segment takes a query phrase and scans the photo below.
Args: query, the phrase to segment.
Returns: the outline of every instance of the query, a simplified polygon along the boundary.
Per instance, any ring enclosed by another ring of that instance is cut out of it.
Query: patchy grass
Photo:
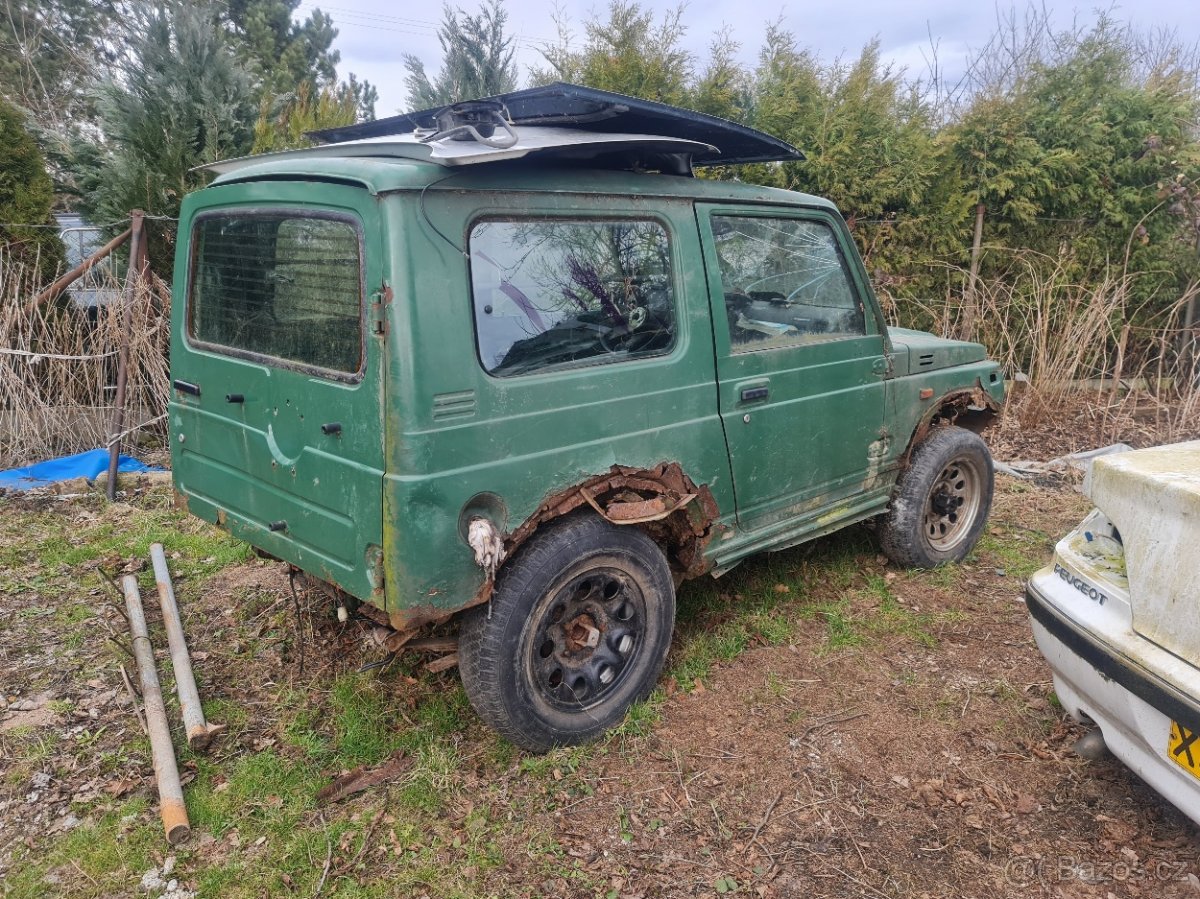
[[[1005,575],[1024,581],[1046,563],[1053,546],[1053,540],[1043,532],[1014,525],[996,525],[982,536],[973,553],[973,559],[990,558],[997,569],[1005,571]]]
[[[824,606],[816,597],[847,588],[856,581],[855,557],[864,540],[862,533],[856,530],[809,547],[749,559],[720,581],[704,579],[684,585],[678,597],[676,640],[668,672],[686,691],[694,682],[708,677],[715,665],[735,659],[751,647],[786,645],[794,639],[797,621],[813,617]]]
[[[695,689],[763,659],[790,655],[807,665],[877,670],[891,654],[939,651],[945,630],[972,623],[972,607],[925,600],[963,592],[966,580],[984,578],[1010,592],[1047,557],[1048,534],[997,520],[967,565],[900,573],[882,562],[870,531],[863,527],[792,550],[749,560],[721,580],[701,579],[680,589],[676,632],[662,685],[601,742],[530,757],[480,726],[454,673],[430,674],[409,658],[381,671],[356,674],[360,645],[320,607],[308,607],[309,670],[299,675],[294,650],[296,632],[285,584],[235,540],[170,508],[164,496],[152,494],[136,505],[107,508],[90,501],[0,518],[0,593],[27,598],[5,606],[11,619],[79,657],[67,679],[77,683],[95,677],[108,690],[124,657],[103,635],[124,636],[97,567],[116,572],[122,563],[147,557],[150,542],[165,543],[194,649],[209,653],[197,666],[207,716],[229,727],[208,754],[180,751],[194,836],[184,847],[168,851],[152,797],[148,746],[125,709],[92,721],[87,690],[54,696],[50,706],[64,726],[0,732],[0,752],[8,761],[0,787],[19,802],[36,772],[68,780],[75,765],[108,782],[135,772],[140,782],[130,796],[100,796],[73,806],[83,823],[68,832],[38,832],[3,874],[6,897],[102,896],[135,894],[141,874],[174,853],[181,882],[201,896],[321,895],[337,897],[625,894],[648,865],[667,865],[699,833],[705,850],[674,874],[681,893],[746,893],[764,871],[741,865],[731,847],[762,821],[766,802],[731,812],[709,770],[738,754],[719,748],[736,733],[768,726],[715,713],[693,744],[667,740],[683,706],[701,708],[711,699]],[[907,669],[895,665],[895,690],[940,692],[912,714],[950,723],[986,701],[1004,712],[977,727],[995,737],[1045,732],[1046,720],[1027,721],[1027,697],[1000,680],[957,693]],[[810,743],[825,733],[815,722],[845,718],[846,699],[825,716],[809,688],[818,678],[768,668],[755,672],[746,699],[768,710],[782,708],[791,731]],[[316,792],[340,772],[385,762],[399,753],[412,762],[403,775],[335,806],[318,807]],[[612,791],[613,771],[637,770],[669,795],[666,807],[646,808],[646,790]],[[816,762],[780,757],[775,767],[820,776]],[[573,815],[587,808],[603,808],[581,838]],[[49,681],[30,648],[28,688]],[[173,715],[169,671],[160,666]],[[645,854],[612,861],[624,848]]]
[[[173,561],[173,575],[182,578],[205,575],[250,557],[250,547],[226,534],[174,509],[155,509],[124,516],[122,521],[111,522],[100,517],[78,535],[57,534],[40,542],[34,549],[43,566],[53,572],[112,557],[148,559],[150,545],[160,541]]]
[[[903,606],[891,589],[887,578],[877,575],[870,575],[863,594],[878,601],[864,623],[866,628],[876,635],[899,635],[927,647],[935,646],[937,640],[933,629],[944,623],[962,620],[966,616],[963,612],[955,610],[939,613],[920,613]],[[935,571],[947,570],[953,566],[940,566]]]
[[[143,506],[133,507],[121,503],[107,508],[100,497],[89,497],[63,506],[64,514],[42,511],[29,515],[0,517],[0,592],[43,594],[65,590],[78,594],[78,588],[104,589],[96,568],[117,572],[128,560],[148,560],[150,544],[163,543],[176,580],[201,579],[252,557],[250,546],[172,507],[166,490],[149,494]],[[54,614],[59,623],[67,627],[85,622],[94,613],[94,603],[75,603],[57,607]]]

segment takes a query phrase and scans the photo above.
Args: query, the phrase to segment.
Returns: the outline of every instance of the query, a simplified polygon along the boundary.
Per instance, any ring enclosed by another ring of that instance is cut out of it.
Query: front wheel
[[[989,449],[976,433],[952,426],[936,429],[914,449],[909,467],[900,475],[888,512],[882,517],[880,539],[883,550],[898,565],[911,568],[931,568],[943,563],[961,561],[975,545],[987,521],[994,489],[994,471]]]
[[[619,527],[589,515],[576,515],[538,531],[500,576],[490,603],[463,614],[459,643],[460,673],[468,697],[482,719],[518,746],[537,752],[594,739],[621,721],[631,704],[648,696],[656,683],[670,645],[676,600],[670,569],[660,548],[644,533],[630,526]]]

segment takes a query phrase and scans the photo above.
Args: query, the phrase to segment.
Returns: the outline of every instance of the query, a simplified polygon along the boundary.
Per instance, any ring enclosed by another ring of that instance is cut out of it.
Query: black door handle
[[[175,379],[172,383],[173,387],[180,392],[189,394],[198,397],[201,395],[201,390],[200,385],[179,379]]]
[[[743,388],[740,393],[740,399],[744,402],[767,399],[769,395],[769,386],[753,387]]]

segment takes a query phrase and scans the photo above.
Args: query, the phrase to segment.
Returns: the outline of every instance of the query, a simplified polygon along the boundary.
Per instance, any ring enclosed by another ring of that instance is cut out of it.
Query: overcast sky
[[[999,6],[975,0],[839,0],[769,0],[763,4],[693,0],[687,3],[687,48],[702,61],[715,31],[729,25],[748,65],[754,63],[768,21],[780,16],[802,44],[812,48],[824,60],[857,53],[866,42],[878,36],[884,56],[916,73],[926,73],[932,35],[942,73],[952,79],[962,72],[968,53],[984,44],[996,26],[997,9],[1009,10],[1009,2]],[[334,46],[341,52],[341,76],[352,72],[371,81],[379,90],[378,117],[388,116],[405,109],[403,53],[412,53],[422,59],[431,75],[440,67],[441,51],[435,35],[442,8],[438,2],[399,5],[385,0],[334,0],[332,6],[318,0],[303,0],[297,15],[305,17],[318,7],[331,16],[339,32]],[[517,59],[522,87],[530,69],[543,63],[537,48],[556,37],[555,0],[507,0],[508,28],[517,41]],[[1172,27],[1187,44],[1200,40],[1200,0],[1140,0],[1107,6],[1115,17],[1144,29]],[[593,10],[603,14],[607,0],[558,0],[577,37]],[[1058,26],[1095,21],[1095,6],[1045,1]],[[647,0],[656,11],[675,5],[670,0]],[[474,0],[453,4],[474,11]]]

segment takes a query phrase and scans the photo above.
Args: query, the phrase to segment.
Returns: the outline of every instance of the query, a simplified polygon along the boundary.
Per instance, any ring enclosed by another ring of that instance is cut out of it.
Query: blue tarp
[[[104,449],[96,449],[77,454],[50,460],[24,467],[0,471],[0,488],[27,490],[70,479],[82,477],[93,480],[101,473],[107,471],[109,452]],[[130,456],[122,455],[119,459],[118,471],[123,473],[136,472],[159,471],[165,470],[149,466]]]

